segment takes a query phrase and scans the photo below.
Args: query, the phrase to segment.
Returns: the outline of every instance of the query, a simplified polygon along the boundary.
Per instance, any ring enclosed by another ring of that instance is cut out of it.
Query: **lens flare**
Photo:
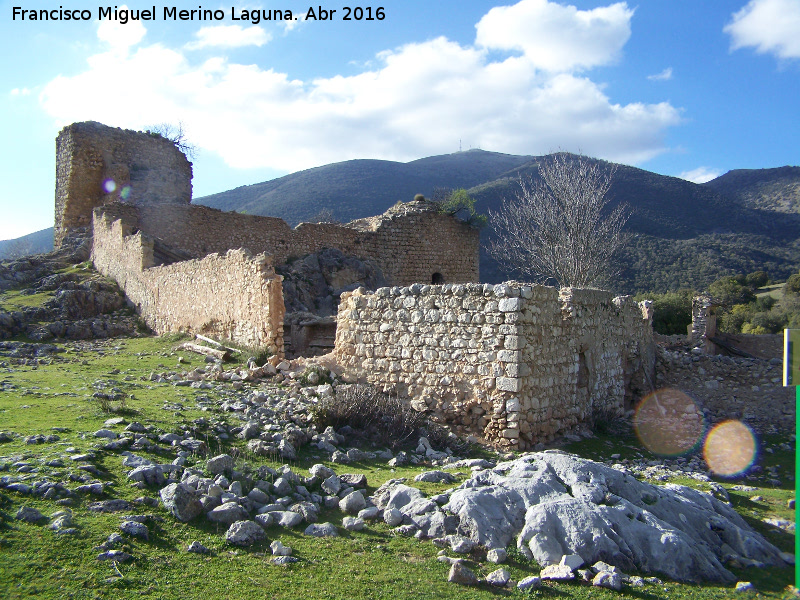
[[[103,187],[106,192],[107,193],[111,193],[115,191],[117,186],[115,181],[112,179],[106,179],[103,183]]]
[[[705,423],[701,412],[692,398],[679,390],[668,388],[649,394],[638,404],[633,421],[634,428],[638,438],[645,447],[655,454],[673,456],[687,453],[700,445],[705,429]]]
[[[703,451],[705,460],[710,470],[721,476],[734,476],[743,473],[756,461],[756,441],[752,430],[746,425],[739,421],[729,420],[718,424],[713,427],[706,438]]]
[[[123,186],[120,192],[120,197],[123,201],[128,199],[130,195],[132,190],[130,186],[128,185],[124,185],[126,186]]]

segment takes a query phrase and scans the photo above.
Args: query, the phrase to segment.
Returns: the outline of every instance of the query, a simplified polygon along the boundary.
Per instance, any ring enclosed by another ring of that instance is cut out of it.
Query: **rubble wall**
[[[760,434],[794,434],[796,425],[796,405],[794,388],[782,386],[782,359],[777,357],[769,358],[745,358],[689,352],[685,349],[658,349],[657,366],[657,387],[678,389],[687,394],[703,412],[708,428],[720,422],[732,419],[742,420]],[[783,337],[777,336],[757,336],[765,339]]]
[[[254,254],[264,252],[271,254],[276,265],[328,248],[337,248],[347,255],[374,260],[381,269],[387,281],[394,285],[409,285],[416,282],[431,282],[437,273],[443,282],[460,283],[478,281],[478,263],[479,231],[455,218],[429,210],[428,206],[404,208],[417,202],[401,205],[405,210],[390,211],[383,215],[357,222],[353,226],[327,223],[312,224],[302,223],[293,229],[283,219],[226,212],[198,205],[154,204],[135,206],[119,203],[102,207],[101,213],[113,218],[125,218],[132,226],[198,259],[212,252],[224,253],[230,248],[245,248]]]
[[[253,256],[243,249],[231,250],[224,255],[213,253],[202,258],[178,262],[162,266],[153,266],[153,240],[123,218],[98,213],[94,220],[93,232],[94,240],[92,259],[98,271],[116,280],[147,325],[159,334],[186,331],[215,336],[248,346],[265,348],[278,355],[283,356],[283,327],[284,309],[280,276],[275,274],[271,257],[264,254]]]
[[[628,297],[614,298],[611,293],[597,290],[572,290],[508,283],[494,286],[478,284],[381,288],[373,293],[355,292],[343,295],[339,308],[335,355],[349,379],[371,383],[407,398],[416,409],[429,411],[436,420],[450,424],[462,435],[474,435],[489,443],[523,450],[549,440],[579,424],[622,414],[633,398],[653,379],[654,351],[651,314]]]
[[[56,140],[55,242],[56,249],[71,230],[88,230],[91,226],[93,208],[118,200],[137,205],[153,202],[187,204],[191,201],[192,166],[183,153],[168,139],[140,132],[109,127],[93,122],[73,123],[61,130]]]

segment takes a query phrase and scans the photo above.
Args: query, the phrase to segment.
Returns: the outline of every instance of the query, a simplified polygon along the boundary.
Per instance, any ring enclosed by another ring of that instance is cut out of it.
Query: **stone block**
[[[497,377],[496,380],[496,386],[498,390],[512,392],[517,392],[521,391],[522,387],[522,382],[519,378],[503,377]]]
[[[498,310],[505,313],[510,312],[516,312],[521,310],[523,306],[523,300],[520,298],[502,298],[498,303]]]
[[[515,335],[507,335],[504,340],[504,347],[509,350],[519,350],[525,347],[526,343],[525,338],[521,336]]]
[[[501,362],[510,363],[516,363],[520,361],[522,357],[522,353],[517,350],[500,350],[497,354],[497,360]]]

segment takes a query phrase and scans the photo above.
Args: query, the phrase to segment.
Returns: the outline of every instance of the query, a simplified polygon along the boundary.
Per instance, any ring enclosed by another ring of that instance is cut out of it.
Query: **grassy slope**
[[[5,598],[175,598],[179,597],[248,598],[485,598],[524,595],[519,592],[485,588],[465,589],[446,583],[447,566],[435,560],[436,546],[393,536],[383,524],[333,540],[308,539],[298,531],[270,528],[267,541],[245,550],[227,547],[217,526],[201,520],[181,525],[160,508],[136,507],[129,512],[165,518],[150,528],[150,542],[128,539],[124,548],[136,558],[116,571],[110,563],[96,561],[96,546],[119,528],[121,514],[100,515],[86,511],[85,504],[97,498],[84,498],[73,508],[79,532],[78,536],[57,536],[45,528],[12,519],[20,505],[32,505],[48,515],[59,509],[54,503],[0,491],[0,597]],[[156,337],[126,340],[109,340],[93,351],[74,344],[59,363],[0,368],[0,381],[13,383],[16,388],[0,392],[0,421],[2,429],[23,434],[50,433],[52,426],[66,428],[57,444],[29,446],[20,439],[0,445],[1,461],[25,459],[36,465],[62,454],[69,445],[81,451],[94,449],[96,441],[91,435],[109,416],[89,397],[97,380],[112,381],[127,394],[125,418],[170,431],[199,417],[221,416],[197,409],[194,397],[207,391],[153,384],[144,380],[151,371],[167,371],[178,363],[170,341]],[[793,538],[773,532],[758,519],[766,516],[793,519],[785,505],[793,493],[789,485],[774,489],[759,482],[747,482],[758,487],[766,502],[754,503],[747,499],[757,492],[730,492],[734,506],[774,543],[792,552]],[[730,588],[688,586],[670,583],[625,591],[624,596],[643,598],[727,598]],[[619,451],[625,458],[646,455],[634,437],[603,436],[569,447],[573,452],[598,459]],[[100,451],[93,464],[106,473],[102,479],[112,484],[108,496],[133,500],[144,492],[128,486],[119,456]],[[749,570],[737,574],[744,580],[752,580],[765,598],[780,598],[792,579],[792,569]],[[366,473],[371,490],[391,477],[411,477],[423,468],[392,469],[374,461],[347,466],[331,465],[338,471]],[[548,584],[534,597],[615,598],[620,594],[573,584]],[[268,565],[269,544],[275,538],[292,547],[302,562],[286,568]],[[507,566],[515,580],[538,572],[538,567],[513,553]],[[793,472],[793,453],[764,454],[764,462],[780,464],[784,476]],[[196,539],[214,551],[210,557],[186,553],[186,545]],[[306,450],[292,467],[302,470],[321,460]],[[476,553],[472,566],[483,576],[495,568]],[[342,514],[332,510],[320,519],[340,523]],[[173,457],[139,452],[163,463]],[[428,484],[423,490],[431,494],[445,487]],[[201,365],[201,359],[186,356],[190,367]],[[253,464],[276,464],[254,459]]]

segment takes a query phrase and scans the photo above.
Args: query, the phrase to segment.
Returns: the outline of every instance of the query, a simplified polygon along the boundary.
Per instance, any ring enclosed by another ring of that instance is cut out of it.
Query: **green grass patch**
[[[784,291],[785,283],[780,283],[767,286],[759,289],[756,294],[756,297],[764,297],[769,296],[773,298],[778,301],[782,300],[784,297]]]
[[[119,415],[166,433],[193,427],[195,419],[231,419],[216,407],[220,399],[234,393],[229,383],[212,390],[203,390],[150,381],[150,373],[176,372],[207,366],[202,356],[176,351],[179,339],[149,337],[59,344],[65,351],[26,366],[0,356],[0,430],[21,434],[0,447],[0,475],[18,475],[33,480],[47,476],[57,482],[82,473],[68,457],[76,453],[96,451],[92,465],[98,469],[107,491],[99,498],[83,495],[72,508],[77,535],[56,535],[45,527],[19,522],[13,517],[22,505],[34,506],[47,516],[63,508],[48,500],[0,490],[0,598],[110,598],[129,599],[151,598],[400,599],[435,598],[484,599],[509,597],[560,598],[718,599],[732,597],[731,587],[682,585],[670,582],[613,592],[575,583],[548,583],[527,595],[514,589],[464,588],[446,582],[449,566],[436,560],[437,546],[396,535],[381,522],[355,534],[343,531],[338,539],[307,538],[301,530],[267,529],[267,541],[242,550],[224,544],[224,528],[199,518],[187,524],[177,522],[163,508],[138,505],[121,514],[99,514],[86,510],[90,501],[114,497],[132,501],[142,496],[157,497],[157,489],[140,490],[130,485],[118,453],[99,450],[101,442],[92,435],[108,418]],[[785,503],[793,496],[794,453],[782,437],[763,438],[759,462],[762,470],[753,481],[718,480],[729,492],[733,507],[780,549],[793,552],[793,537],[765,523],[764,518],[794,520]],[[290,466],[303,474],[313,463],[322,462],[339,472],[365,473],[371,493],[389,478],[412,478],[430,467],[416,465],[393,469],[379,459],[334,466],[316,449],[304,446]],[[570,445],[566,449],[595,460],[637,460],[651,456],[631,432],[615,431]],[[150,514],[148,542],[125,536],[124,550],[135,556],[131,563],[115,565],[97,560],[98,546],[119,529],[122,514]],[[794,572],[791,568],[734,571],[740,579],[754,582],[762,598],[785,598]],[[237,467],[280,466],[286,462],[250,455],[241,439],[211,442],[211,453],[238,450]],[[285,567],[271,566],[269,543],[277,538],[292,549],[301,562]],[[512,549],[505,566],[516,580],[539,572],[539,567]],[[92,395],[99,390],[123,395],[125,402],[120,412],[109,411]],[[469,565],[481,577],[497,568],[479,550],[468,557]],[[52,444],[28,445],[22,436],[57,434],[60,439]],[[453,485],[409,482],[432,496]],[[195,540],[213,550],[209,556],[188,553],[185,548]],[[319,520],[341,525],[342,514],[337,510],[324,511]],[[135,452],[162,463],[174,459],[173,453]],[[672,481],[706,490],[710,484],[677,477]],[[10,465],[21,461],[40,472],[23,474]],[[754,486],[757,492],[737,492],[731,488],[739,482]],[[63,467],[49,467],[46,462],[61,458]],[[783,484],[776,487],[767,483],[774,474]],[[188,465],[200,464],[202,457],[189,457]],[[463,469],[455,486],[471,475]],[[248,358],[240,355],[231,367]]]

